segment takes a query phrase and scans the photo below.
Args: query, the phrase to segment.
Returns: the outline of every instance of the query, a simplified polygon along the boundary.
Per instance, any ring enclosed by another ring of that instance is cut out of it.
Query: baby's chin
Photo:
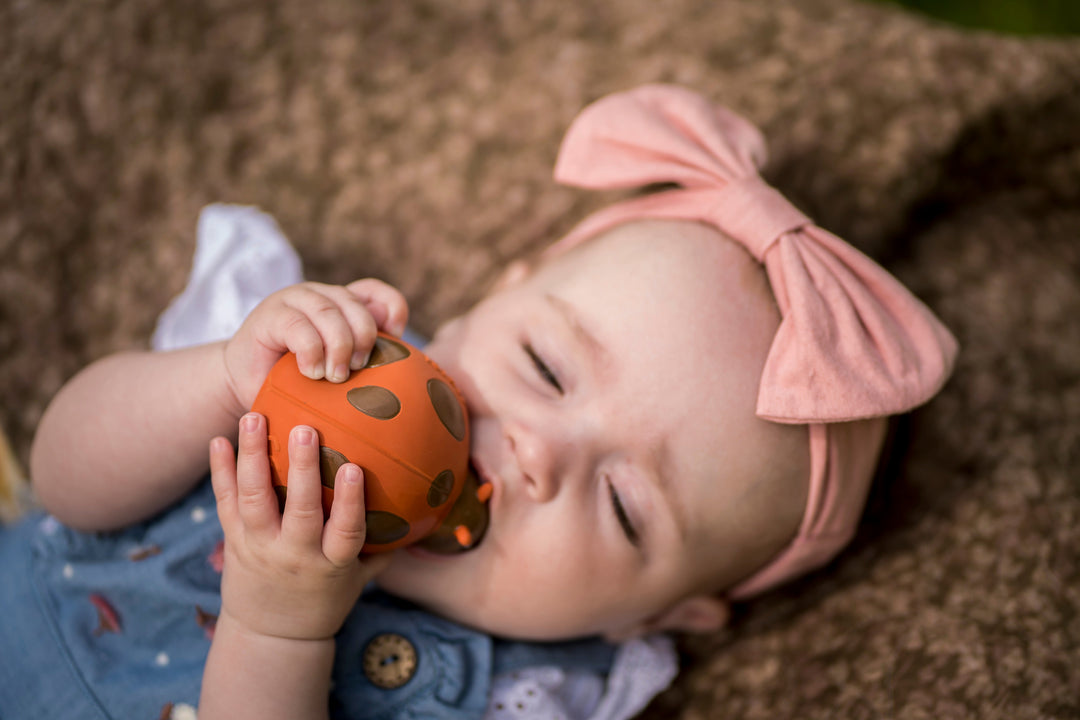
[[[603,633],[603,628],[582,627],[566,618],[571,623],[559,622],[548,613],[523,613],[516,603],[499,601],[483,592],[472,595],[459,592],[445,593],[439,583],[425,582],[423,578],[406,577],[402,574],[383,574],[376,581],[376,585],[385,592],[440,617],[476,631],[510,640],[545,642],[569,640]],[[460,580],[453,583],[456,587],[475,587],[474,583],[466,583]]]
[[[447,604],[453,587],[466,587],[470,585],[462,579],[465,569],[457,567],[465,565],[468,553],[454,554],[438,554],[414,545],[395,550],[387,568],[376,577],[374,582],[377,587],[385,592],[428,609],[434,610]]]
[[[475,606],[471,599],[460,593],[447,593],[444,583],[432,578],[431,572],[425,576],[416,574],[414,561],[407,557],[399,563],[397,558],[390,566],[392,567],[375,579],[375,585],[384,592],[414,605],[435,615],[485,633],[493,633],[493,628],[483,621],[483,614],[475,610]],[[438,558],[440,562],[453,563],[458,559],[454,556]],[[459,586],[464,583],[452,583]]]
[[[375,585],[384,592],[415,605],[433,614],[484,633],[502,635],[520,633],[512,618],[500,617],[501,613],[491,613],[484,610],[489,600],[483,592],[477,592],[479,583],[468,580],[475,575],[466,566],[469,553],[457,555],[437,555],[417,549],[406,548],[397,550],[389,567],[375,579]]]

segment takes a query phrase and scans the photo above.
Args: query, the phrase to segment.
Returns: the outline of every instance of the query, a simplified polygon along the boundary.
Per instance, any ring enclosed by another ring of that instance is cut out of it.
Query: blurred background
[[[1076,0],[877,0],[886,4],[900,5],[923,14],[964,26],[1024,35],[1041,34],[1080,34],[1080,1]]]

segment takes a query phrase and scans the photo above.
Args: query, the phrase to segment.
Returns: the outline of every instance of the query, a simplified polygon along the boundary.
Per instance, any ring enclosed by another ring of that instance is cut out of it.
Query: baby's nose
[[[540,433],[529,431],[520,428],[507,434],[511,454],[516,460],[525,492],[536,502],[545,502],[551,499],[557,494],[563,465],[565,460],[565,452],[557,441]]]

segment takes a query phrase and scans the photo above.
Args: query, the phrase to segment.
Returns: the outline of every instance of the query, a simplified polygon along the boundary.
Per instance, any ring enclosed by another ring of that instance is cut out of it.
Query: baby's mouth
[[[476,547],[482,539],[489,524],[489,501],[492,491],[492,483],[483,481],[470,462],[461,493],[443,522],[429,535],[417,543],[418,547],[437,554],[452,554],[461,553]]]

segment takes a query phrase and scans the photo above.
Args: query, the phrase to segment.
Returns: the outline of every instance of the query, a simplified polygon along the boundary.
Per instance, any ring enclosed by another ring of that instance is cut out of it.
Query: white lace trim
[[[485,720],[626,720],[643,710],[653,697],[669,685],[677,673],[677,656],[671,639],[662,634],[625,642],[618,647],[612,671],[606,684],[598,674],[585,671],[567,671],[554,667],[537,667],[495,677]]]

